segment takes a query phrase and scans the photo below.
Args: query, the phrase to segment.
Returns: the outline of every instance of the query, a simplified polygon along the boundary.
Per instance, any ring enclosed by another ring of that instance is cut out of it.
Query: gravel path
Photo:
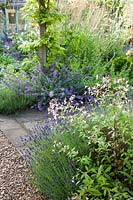
[[[42,199],[35,189],[31,187],[31,186],[27,180],[26,177],[26,170],[24,167],[24,163],[22,158],[16,150],[14,146],[10,143],[9,142],[7,138],[0,132],[0,200],[42,200]]]

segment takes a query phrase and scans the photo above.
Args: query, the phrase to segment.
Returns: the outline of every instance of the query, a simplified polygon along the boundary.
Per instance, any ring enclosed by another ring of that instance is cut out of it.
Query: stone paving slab
[[[48,116],[47,111],[43,112],[41,112],[33,110],[29,110],[22,112],[16,115],[6,116],[4,116],[0,115],[0,133],[5,135],[8,139],[17,149],[20,153],[23,151],[24,146],[21,138],[29,134],[32,130],[33,132],[34,127],[38,125],[41,125],[45,123],[46,120],[47,122]]]
[[[13,129],[17,129],[21,128],[20,124],[17,122],[16,121],[16,120],[8,118],[0,118],[0,130],[4,131]]]
[[[48,118],[48,114],[47,111],[42,111],[42,112],[35,110],[26,110],[28,111],[24,111],[14,116],[13,116],[16,120],[17,122],[22,123],[28,122],[41,121],[45,119],[46,118]]]
[[[15,147],[19,147],[23,146],[23,144],[21,138],[22,137],[26,135],[27,135],[27,133],[24,129],[20,128],[18,129],[13,129],[4,131],[4,133],[9,140]]]

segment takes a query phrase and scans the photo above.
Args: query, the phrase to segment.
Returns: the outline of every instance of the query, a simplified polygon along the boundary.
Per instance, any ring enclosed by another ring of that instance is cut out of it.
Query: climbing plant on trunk
[[[53,38],[56,38],[52,32],[52,28],[55,23],[60,20],[62,15],[61,12],[59,12],[58,2],[55,0],[27,0],[27,2],[24,8],[23,9],[26,13],[26,17],[29,18],[31,25],[38,26],[38,28],[36,29],[39,34],[39,38],[35,44],[34,42],[34,47],[38,50],[39,54],[38,55],[41,69],[44,73],[45,69],[44,66],[46,65],[47,61],[47,54],[48,50],[52,45],[53,42],[55,46],[55,39]]]

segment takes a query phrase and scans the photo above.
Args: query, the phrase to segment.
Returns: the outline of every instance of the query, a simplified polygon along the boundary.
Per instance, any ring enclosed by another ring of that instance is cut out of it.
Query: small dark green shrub
[[[128,79],[130,84],[133,84],[133,58],[131,57],[126,56],[122,56],[120,57],[116,57],[112,62],[112,68],[116,75],[119,74],[120,74]]]
[[[128,58],[127,56],[122,56],[120,57],[116,57],[112,62],[112,66],[114,70],[115,73],[119,72],[119,73],[123,70],[130,68],[131,64],[133,64],[133,62],[132,58]]]

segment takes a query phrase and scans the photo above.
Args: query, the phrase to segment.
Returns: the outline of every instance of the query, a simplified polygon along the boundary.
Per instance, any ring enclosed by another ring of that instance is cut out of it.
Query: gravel
[[[0,200],[42,200],[43,198],[38,194],[37,190],[33,188],[30,184],[27,179],[27,171],[23,161],[22,157],[16,150],[14,146],[10,143],[9,142],[7,138],[0,132]]]

